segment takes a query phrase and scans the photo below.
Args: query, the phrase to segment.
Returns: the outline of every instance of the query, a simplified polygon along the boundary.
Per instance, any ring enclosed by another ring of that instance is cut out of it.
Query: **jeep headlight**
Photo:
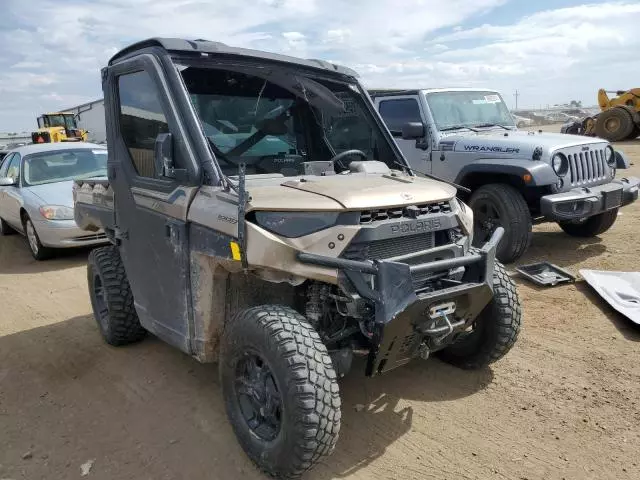
[[[568,173],[569,167],[569,163],[567,158],[564,154],[560,153],[556,153],[552,158],[552,167],[554,171],[558,177],[564,177]]]
[[[74,212],[73,208],[67,207],[65,206],[51,205],[39,207],[40,214],[45,218],[49,220],[74,220]]]
[[[255,214],[256,223],[267,230],[278,235],[289,238],[294,238],[308,235],[335,225],[340,212],[274,212],[256,211]]]
[[[473,240],[473,227],[474,217],[472,209],[463,202],[457,198],[455,198],[453,203],[456,207],[456,215],[465,234],[470,237],[470,242],[474,241]]]
[[[605,149],[605,159],[607,163],[610,167],[614,167],[616,162],[615,157],[615,153],[613,147],[609,144]]]

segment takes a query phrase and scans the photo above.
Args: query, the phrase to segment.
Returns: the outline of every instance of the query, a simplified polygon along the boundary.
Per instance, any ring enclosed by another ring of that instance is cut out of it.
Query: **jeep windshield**
[[[285,67],[245,65],[234,64],[228,67],[179,66],[180,71],[203,129],[225,175],[236,175],[240,163],[246,164],[246,174],[279,174],[290,176],[304,174],[304,162],[328,161],[341,152],[354,149],[360,150],[371,160],[381,160],[391,168],[397,167],[398,158],[366,104],[362,92],[356,83],[313,75]],[[345,171],[351,161],[365,159],[357,156],[349,156],[334,164],[336,172]]]
[[[485,127],[515,128],[515,123],[506,105],[499,94],[489,91],[447,91],[426,93],[426,98],[438,130],[443,131],[450,131],[460,129],[475,129]]]

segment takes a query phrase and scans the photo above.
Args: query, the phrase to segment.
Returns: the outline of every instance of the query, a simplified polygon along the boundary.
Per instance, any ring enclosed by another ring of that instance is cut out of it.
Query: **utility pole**
[[[517,89],[516,90],[514,94],[515,100],[515,109],[518,110],[518,98],[520,95]]]

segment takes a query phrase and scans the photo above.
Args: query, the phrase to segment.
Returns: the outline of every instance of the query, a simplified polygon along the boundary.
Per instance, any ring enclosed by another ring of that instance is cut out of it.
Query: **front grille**
[[[361,212],[360,219],[360,224],[370,224],[374,222],[390,220],[394,219],[407,218],[416,219],[428,214],[439,213],[451,213],[451,206],[449,202],[438,202],[428,204],[404,206],[386,209],[381,209],[369,210]]]
[[[620,206],[622,202],[622,189],[612,191],[608,192],[604,192],[604,206],[606,210],[616,208]]]
[[[588,151],[566,155],[569,162],[570,178],[572,185],[582,185],[598,181],[606,178],[608,171],[607,165],[605,160],[606,156],[604,149]]]
[[[381,260],[421,251],[435,247],[435,236],[434,232],[427,232],[409,236],[403,236],[392,238],[388,238],[365,243],[353,243],[346,248],[342,255],[344,258],[354,260]]]

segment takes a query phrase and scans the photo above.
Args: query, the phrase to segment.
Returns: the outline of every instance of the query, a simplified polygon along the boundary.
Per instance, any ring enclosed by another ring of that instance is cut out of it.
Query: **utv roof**
[[[160,47],[171,53],[175,53],[240,57],[247,57],[274,62],[293,64],[298,66],[335,72],[354,77],[360,76],[355,71],[347,67],[316,59],[305,59],[257,50],[233,47],[223,43],[201,39],[193,40],[174,38],[150,38],[133,44],[125,48],[113,56],[109,61],[109,65],[134,54],[140,50],[151,47]]]
[[[416,95],[420,92],[428,93],[443,92],[466,91],[479,91],[495,93],[499,93],[497,90],[486,88],[458,87],[451,88],[427,88],[405,89],[369,89],[368,92],[371,97],[382,96],[391,96],[412,95]]]

